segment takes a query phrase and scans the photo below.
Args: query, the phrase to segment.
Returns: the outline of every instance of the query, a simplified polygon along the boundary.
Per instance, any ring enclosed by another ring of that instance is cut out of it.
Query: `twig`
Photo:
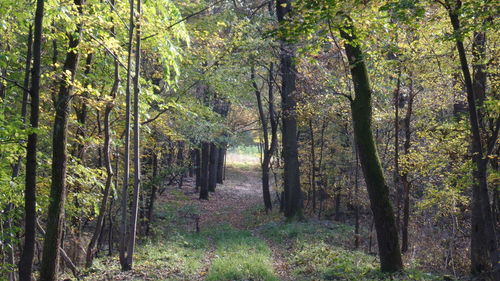
[[[190,18],[200,14],[209,9],[222,2],[226,0],[220,0],[204,8],[181,19],[167,27],[166,30],[168,30],[181,23],[189,19]],[[141,40],[143,41],[156,36],[160,34],[158,33],[154,33],[154,34],[147,36],[146,36]]]
[[[16,81],[12,79],[10,79],[2,75],[0,75],[0,78],[4,79],[6,81],[11,83],[25,91],[29,91],[25,87],[21,85]]]
[[[59,248],[60,254],[63,259],[67,265],[70,269],[77,280],[79,280],[77,267],[76,266],[72,261],[64,250],[60,245]],[[42,235],[45,235],[45,231],[41,225],[38,219],[36,221],[36,225],[39,231]]]

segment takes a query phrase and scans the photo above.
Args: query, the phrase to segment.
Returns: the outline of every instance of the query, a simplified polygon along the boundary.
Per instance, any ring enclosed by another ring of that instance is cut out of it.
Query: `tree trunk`
[[[190,149],[189,155],[189,159],[190,163],[189,166],[189,177],[193,177],[195,173],[195,169],[196,161],[195,151],[194,149]]]
[[[200,182],[200,195],[199,199],[208,200],[209,196],[208,189],[208,182],[209,166],[210,144],[211,143],[205,142],[202,143],[201,153],[201,157]]]
[[[355,170],[355,188],[354,192],[355,210],[355,249],[359,249],[360,235],[359,230],[360,226],[359,217],[359,160],[358,153],[356,148],[354,148],[355,150],[356,165]]]
[[[492,216],[487,183],[487,160],[484,154],[480,130],[480,124],[475,100],[480,98],[475,96],[474,89],[464,46],[460,33],[461,31],[459,13],[462,4],[460,0],[456,0],[455,6],[450,6],[447,0],[446,6],[453,29],[455,33],[455,41],[460,60],[465,85],[467,96],[470,126],[472,135],[471,143],[472,145],[472,156],[475,167],[473,174],[475,180],[472,189],[471,245],[471,273],[476,274],[483,273],[491,268],[495,279],[500,281],[500,268],[498,251],[494,224]],[[486,245],[488,252],[477,252],[484,250],[481,244]],[[485,262],[488,258],[489,253],[490,265]]]
[[[381,265],[381,270],[391,272],[403,269],[396,225],[393,209],[390,202],[389,195],[389,190],[384,177],[382,167],[378,155],[372,132],[372,119],[371,90],[367,71],[363,55],[358,43],[352,43],[357,41],[355,34],[355,30],[351,22],[341,30],[341,35],[346,41],[345,48],[349,63],[356,96],[351,102],[351,106],[355,140],[369,196],[371,207],[373,213],[377,235]]]
[[[255,70],[252,65],[251,72],[251,77],[252,83],[256,97],[259,116],[260,121],[263,134],[263,155],[261,163],[262,175],[262,184],[263,196],[264,204],[266,212],[272,209],[272,205],[270,191],[269,180],[269,176],[270,162],[272,155],[272,153],[269,142],[269,135],[268,130],[267,119],[264,113],[261,97],[261,93],[259,89],[255,80]]]
[[[398,71],[397,84],[396,88],[394,92],[394,107],[395,111],[394,120],[394,172],[393,177],[394,183],[394,187],[396,194],[396,223],[397,229],[400,229],[401,217],[401,204],[403,193],[400,182],[399,155],[399,106],[400,97],[401,75],[401,66],[398,66]]]
[[[210,145],[209,167],[208,188],[209,192],[215,192],[217,181],[218,162],[219,154],[218,156],[219,150],[216,144],[212,142]]]
[[[401,180],[403,188],[403,208],[402,235],[402,243],[401,248],[402,252],[407,252],[409,245],[408,235],[409,217],[409,211],[411,183],[408,179],[408,172],[404,171],[401,176]],[[404,147],[404,153],[405,155],[409,154],[409,150],[411,145],[411,119],[413,108],[413,103],[415,95],[413,91],[413,81],[411,81],[408,101],[406,115],[404,121],[405,140]]]
[[[315,176],[316,170],[316,166],[315,145],[314,132],[313,128],[312,121],[311,118],[308,123],[309,123],[309,128],[311,140],[310,146],[311,160],[311,178],[312,198],[312,203],[313,213],[317,212],[316,211],[316,174]]]
[[[217,183],[219,184],[223,184],[223,180],[224,180],[223,176],[224,164],[225,157],[227,144],[223,142],[219,148],[218,158],[217,169]]]
[[[201,161],[201,150],[202,149],[198,148],[196,149],[195,150],[195,189],[197,192],[200,188],[202,184]]]
[[[25,190],[25,209],[25,232],[24,243],[19,264],[19,281],[28,281],[32,280],[32,270],[35,247],[36,223],[36,188],[37,166],[37,141],[38,137],[36,131],[32,131],[32,133],[28,135],[26,161]],[[30,102],[30,126],[34,129],[38,129],[39,111],[40,75],[41,67],[41,50],[43,26],[44,6],[44,0],[37,0],[35,16],[33,40],[33,65],[31,77],[31,89],[29,90]],[[23,96],[23,104],[25,99]]]
[[[183,183],[184,178],[186,175],[184,159],[184,146],[185,146],[183,141],[178,141],[177,144],[178,148],[177,159],[177,166],[181,168],[182,169],[180,172],[179,177],[178,188],[181,189],[182,189]]]
[[[113,177],[114,175],[111,160],[111,136],[110,123],[109,121],[112,110],[114,107],[114,102],[119,86],[120,81],[118,60],[115,57],[114,64],[114,83],[110,94],[111,100],[106,105],[104,116],[104,143],[103,145],[104,163],[106,170],[106,181],[102,200],[99,208],[99,212],[95,229],[88,246],[86,256],[86,267],[88,268],[92,266],[93,259],[95,255],[95,251],[96,243],[102,232],[108,199],[110,193]],[[114,35],[114,27],[110,32]],[[114,0],[110,3],[114,6]]]
[[[125,128],[124,163],[124,168],[123,183],[121,195],[121,204],[120,202],[121,218],[120,233],[121,235],[120,240],[119,259],[122,270],[125,270],[127,266],[126,256],[127,248],[127,242],[128,232],[127,228],[128,216],[127,208],[128,202],[128,195],[130,172],[130,134],[131,112],[131,95],[132,65],[132,60],[133,38],[135,24],[134,23],[134,0],[129,1],[130,6],[129,15],[128,54],[127,63],[126,94],[125,101],[126,105],[125,122]]]
[[[156,184],[158,176],[158,158],[157,154],[153,151],[153,159],[152,163],[153,167],[152,175],[153,183],[151,188],[151,192],[149,200],[147,219],[147,223],[146,228],[145,235],[148,236],[150,232],[151,224],[153,220],[154,210],[154,204],[156,200],[157,184]]]
[[[50,197],[50,201],[48,209],[46,233],[44,242],[39,281],[53,281],[57,280],[59,260],[59,247],[63,228],[64,212],[64,207],[66,196],[67,143],[67,128],[69,117],[72,90],[79,59],[79,53],[77,49],[81,39],[82,28],[82,24],[78,22],[76,31],[68,35],[69,43],[64,65],[63,70],[63,74],[60,83],[60,87],[55,108],[56,114],[54,122],[53,137],[52,178]],[[75,0],[75,4],[81,16],[84,0]]]
[[[130,231],[128,239],[127,256],[125,266],[123,266],[124,271],[132,269],[133,261],[133,256],[135,248],[135,243],[137,232],[137,227],[139,204],[141,172],[140,159],[140,126],[139,101],[140,87],[139,80],[140,76],[141,54],[141,28],[140,19],[142,12],[142,0],[137,0],[137,8],[136,12],[138,17],[136,27],[136,38],[135,61],[134,91],[134,144],[134,190],[130,222]]]
[[[296,69],[294,60],[295,56],[295,47],[285,38],[281,38],[280,47],[280,57],[282,84],[281,94],[282,100],[282,137],[283,149],[284,171],[284,215],[289,219],[300,219],[302,216],[302,192],[300,188],[300,174],[298,156],[297,127],[296,112]],[[276,7],[277,16],[279,24],[283,26],[288,19],[284,18],[292,11],[292,0],[276,0]]]

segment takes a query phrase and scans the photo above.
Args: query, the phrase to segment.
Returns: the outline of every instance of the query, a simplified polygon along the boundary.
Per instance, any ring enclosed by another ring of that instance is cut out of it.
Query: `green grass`
[[[113,258],[101,258],[96,260],[93,267],[88,271],[84,280],[149,280],[153,281],[158,280],[193,280],[198,274],[203,265],[202,263],[209,245],[207,237],[201,234],[185,232],[174,235],[169,238],[159,238],[142,243],[137,249],[134,260],[134,270],[129,272],[121,272],[117,256]]]
[[[264,241],[252,236],[249,231],[237,230],[227,226],[223,226],[214,232],[211,236],[214,241],[216,246],[215,257],[212,262],[210,269],[206,278],[207,281],[240,280],[265,280],[267,281],[278,280],[273,271],[271,256],[271,251]]]
[[[330,222],[313,220],[308,222],[293,222],[289,223],[277,222],[268,223],[260,228],[260,233],[268,240],[278,246],[287,253],[287,261],[292,269],[293,280],[339,280],[360,281],[379,280],[424,281],[447,280],[432,274],[410,269],[404,272],[390,275],[380,272],[377,258],[362,252],[345,248],[348,245],[352,244],[353,230],[352,226]]]
[[[254,145],[250,146],[242,146],[230,147],[228,151],[229,153],[233,153],[242,155],[259,156],[259,149],[257,145]]]
[[[354,232],[352,227],[344,224],[338,224],[331,222],[321,221],[323,222],[315,221],[311,221],[307,222],[292,222],[288,223],[278,222],[273,222],[263,226],[261,229],[262,234],[268,239],[276,243],[288,243],[293,242],[297,243],[305,241],[312,241],[319,242],[324,241],[333,244],[339,244],[337,245],[348,243],[348,239],[350,239],[350,234]]]
[[[358,251],[346,250],[340,247],[329,245],[323,242],[318,243],[303,243],[295,249],[290,259],[291,266],[295,269],[293,273],[301,280],[350,280],[355,281],[384,280],[411,280],[420,281],[443,280],[441,277],[415,270],[409,270],[405,272],[394,274],[388,274],[380,272],[377,258]]]

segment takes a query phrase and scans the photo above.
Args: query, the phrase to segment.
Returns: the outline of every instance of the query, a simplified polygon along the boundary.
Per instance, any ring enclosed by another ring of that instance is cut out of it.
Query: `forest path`
[[[242,259],[251,259],[253,255],[258,257],[260,263],[264,263],[267,268],[263,270],[263,280],[292,280],[288,277],[290,271],[286,261],[286,255],[280,247],[260,234],[258,226],[280,217],[276,212],[267,216],[263,210],[260,160],[257,156],[233,153],[228,153],[224,184],[218,184],[215,192],[209,193],[209,200],[199,200],[194,187],[195,183],[194,178],[186,178],[182,188],[177,190],[169,189],[160,199],[161,204],[175,203],[190,207],[186,209],[199,215],[199,227],[201,232],[217,232],[209,235],[211,247],[207,250],[197,275],[197,280],[215,280],[210,278],[210,272],[216,271],[219,263],[224,263],[224,256],[232,256],[241,249],[227,249],[226,244],[231,244],[233,239],[237,240],[243,237],[244,241],[237,244],[245,244],[250,248],[265,248],[263,252],[246,254]],[[189,231],[195,230],[194,221],[188,219],[185,223],[184,228]],[[245,261],[243,260],[235,267],[245,267]],[[224,265],[224,267],[231,267],[231,265]],[[178,199],[184,196],[183,200]]]
[[[239,229],[248,229],[247,221],[250,213],[258,208],[262,207],[262,197],[259,161],[258,157],[254,156],[228,153],[227,158],[227,166],[224,184],[218,184],[215,192],[209,192],[209,200],[199,200],[199,194],[195,189],[195,183],[194,178],[185,178],[182,189],[177,190],[188,197],[180,204],[193,206],[196,211],[199,215],[200,221],[199,225],[201,230],[214,227],[219,225],[228,224],[233,227]],[[179,193],[169,190],[160,198],[160,202],[179,201]]]
[[[139,243],[136,251],[133,271],[121,272],[117,257],[103,257],[95,261],[95,265],[86,275],[84,280],[101,281],[158,281],[162,280],[197,281],[262,280],[266,281],[291,280],[288,259],[290,253],[276,241],[271,241],[275,234],[264,233],[263,229],[272,224],[275,233],[279,227],[275,226],[282,220],[281,214],[276,211],[266,215],[263,209],[259,161],[258,156],[228,153],[227,160],[226,178],[224,184],[218,185],[215,192],[209,194],[209,200],[199,200],[194,185],[194,178],[186,177],[182,189],[175,186],[168,186],[158,198],[155,208],[155,217],[151,237]],[[196,218],[199,218],[199,232],[196,231]]]

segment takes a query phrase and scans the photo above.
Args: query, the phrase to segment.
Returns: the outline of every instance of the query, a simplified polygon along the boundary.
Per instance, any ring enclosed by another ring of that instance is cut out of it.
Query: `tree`
[[[211,141],[210,146],[209,165],[208,186],[208,190],[211,192],[215,192],[215,190],[217,182],[218,164],[219,154],[219,149],[215,143]]]
[[[28,137],[26,160],[25,193],[25,239],[21,257],[19,264],[19,277],[20,281],[31,281],[32,269],[35,247],[36,223],[36,188],[37,166],[37,148],[38,136],[36,131],[33,131]],[[30,99],[30,124],[33,129],[37,130],[39,119],[39,107],[40,83],[42,35],[43,29],[44,5],[44,0],[37,0],[35,16],[33,46],[33,65],[31,79],[31,87],[29,91]]]
[[[257,104],[263,135],[264,146],[263,147],[263,158],[261,163],[262,175],[262,187],[264,204],[266,212],[272,210],[272,206],[269,181],[270,173],[270,165],[271,159],[277,146],[277,127],[278,123],[276,119],[276,114],[274,108],[273,78],[273,63],[271,63],[269,68],[268,95],[268,111],[271,128],[271,138],[269,138],[269,133],[267,119],[265,115],[260,91],[255,80],[255,70],[253,66],[251,68],[251,78],[255,93]]]
[[[120,234],[121,232],[119,255],[122,270],[126,270],[127,266],[126,256],[127,248],[127,229],[128,215],[127,210],[129,182],[130,176],[130,134],[131,112],[131,97],[132,63],[133,38],[135,26],[134,20],[134,0],[129,1],[129,27],[127,53],[128,54],[127,61],[127,71],[126,86],[125,90],[126,94],[125,103],[126,103],[125,122],[125,129],[124,162],[124,168],[123,183],[121,195],[121,219]]]
[[[475,181],[472,188],[472,206],[471,253],[471,270],[473,274],[483,273],[491,268],[496,279],[500,279],[500,268],[497,241],[488,192],[487,175],[487,166],[488,162],[487,157],[491,152],[484,149],[480,129],[480,124],[477,106],[479,96],[474,91],[474,85],[470,72],[463,40],[462,28],[459,15],[462,7],[462,0],[447,0],[444,2],[439,2],[444,6],[448,13],[454,32],[454,38],[459,58],[464,81],[467,98],[470,129],[472,134],[471,143],[471,151],[473,155],[474,168],[473,175]],[[485,264],[486,256],[487,254],[492,264]],[[488,251],[487,253],[483,251],[483,243],[487,245]],[[488,149],[493,149],[491,145]]]
[[[347,17],[345,26],[341,28],[341,36],[346,40],[345,49],[351,70],[351,74],[354,87],[355,97],[351,99],[351,109],[354,131],[354,135],[358,153],[368,192],[376,228],[378,243],[381,266],[381,270],[390,272],[402,270],[403,268],[396,224],[394,214],[389,197],[389,189],[386,183],[372,133],[372,120],[371,89],[364,57],[356,35],[356,31],[352,23]]]
[[[95,248],[97,245],[98,240],[102,233],[105,215],[112,184],[114,174],[111,161],[111,139],[110,116],[115,104],[115,100],[120,84],[119,64],[115,53],[114,55],[114,82],[109,96],[110,100],[106,103],[104,115],[104,141],[102,150],[104,155],[104,165],[106,169],[106,181],[100,206],[95,229],[87,248],[86,261],[86,267],[91,267],[95,253]],[[115,35],[115,27],[113,26],[110,31],[113,38]],[[115,1],[111,0],[110,5],[114,6]]]
[[[52,172],[52,179],[50,195],[50,201],[47,218],[47,225],[43,249],[43,253],[40,272],[40,280],[45,281],[53,281],[57,280],[59,261],[59,246],[61,243],[64,215],[64,207],[66,196],[67,147],[67,130],[71,100],[71,96],[80,54],[77,48],[80,44],[82,33],[82,24],[80,21],[76,26],[76,30],[68,35],[68,51],[64,62],[63,73],[60,83],[60,87],[56,103],[56,115],[54,120],[53,139]],[[83,0],[75,0],[74,3],[79,15],[82,14],[83,5],[85,4]]]
[[[131,214],[129,238],[128,237],[127,257],[124,267],[122,264],[123,270],[128,270],[132,269],[133,258],[137,232],[137,225],[138,217],[141,173],[140,150],[140,127],[139,102],[140,86],[139,82],[141,67],[141,24],[142,4],[142,0],[137,0],[137,8],[136,33],[135,65],[134,88],[134,190]]]
[[[284,216],[290,219],[300,219],[302,216],[302,192],[300,188],[300,176],[298,156],[297,130],[296,109],[297,102],[295,94],[296,86],[296,69],[294,60],[295,54],[295,48],[291,42],[284,36],[280,36],[280,73],[282,82],[281,87],[282,109],[282,135],[284,170]],[[287,17],[292,13],[292,0],[276,0],[276,11],[279,24],[283,25],[288,21]]]
[[[199,199],[208,200],[209,196],[208,182],[209,176],[209,165],[210,145],[207,141],[201,143],[201,153],[200,161],[201,159],[200,180],[201,184],[200,189],[200,194]]]

